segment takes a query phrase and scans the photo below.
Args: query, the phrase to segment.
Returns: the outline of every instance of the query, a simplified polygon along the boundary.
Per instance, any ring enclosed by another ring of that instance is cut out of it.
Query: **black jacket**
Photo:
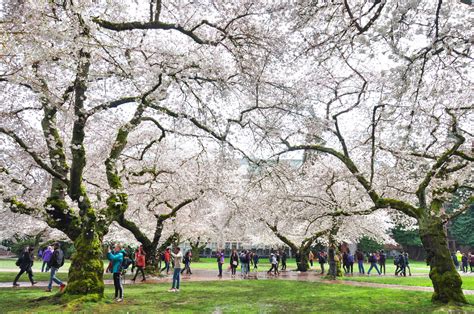
[[[34,256],[33,253],[28,253],[30,252],[26,251],[24,252],[23,252],[20,260],[20,264],[19,266],[21,270],[30,270],[33,265],[34,260]]]
[[[53,254],[49,263],[49,266],[53,268],[60,268],[64,263],[64,255],[63,251],[59,248],[54,250]]]

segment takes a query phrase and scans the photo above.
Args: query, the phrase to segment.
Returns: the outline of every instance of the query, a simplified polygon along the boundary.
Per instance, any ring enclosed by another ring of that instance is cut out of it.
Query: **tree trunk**
[[[69,275],[68,284],[66,290],[66,294],[75,295],[88,295],[89,298],[94,298],[99,299],[103,297],[104,289],[103,275],[104,269],[102,258],[103,256],[101,240],[97,232],[88,228],[84,228],[79,237],[74,242],[76,252],[73,254],[71,266],[69,270]]]
[[[297,271],[306,272],[309,268],[309,251],[302,251],[301,249],[295,252],[295,257],[297,265]]]
[[[434,288],[434,292],[432,298],[432,302],[451,303],[458,303],[465,304],[467,302],[462,290],[462,281],[460,276],[456,270],[447,244],[447,238],[441,218],[437,217],[423,217],[418,219],[420,236],[424,247],[427,252],[428,259],[430,266],[430,277]]]

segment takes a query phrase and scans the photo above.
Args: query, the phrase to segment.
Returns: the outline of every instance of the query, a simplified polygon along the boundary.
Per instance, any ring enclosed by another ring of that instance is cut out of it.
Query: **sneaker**
[[[30,284],[33,286],[39,282],[34,281]]]
[[[21,285],[17,283],[13,283],[13,287],[18,287]]]
[[[52,292],[52,290],[47,288],[48,289],[43,290],[46,292]]]
[[[174,292],[177,290],[174,288],[172,288],[167,291],[169,292]]]
[[[64,283],[60,285],[59,291],[61,294],[64,290],[66,286]]]
[[[123,298],[119,298],[115,300],[117,301],[115,302],[122,302],[123,300]]]
[[[174,292],[179,292],[180,290],[179,289],[175,289]]]

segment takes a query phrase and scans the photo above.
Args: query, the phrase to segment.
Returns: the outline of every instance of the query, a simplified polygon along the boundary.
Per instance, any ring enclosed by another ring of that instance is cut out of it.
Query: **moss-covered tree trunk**
[[[427,252],[428,259],[430,266],[430,273],[429,275],[433,285],[434,291],[432,298],[432,302],[451,303],[467,303],[467,302],[462,290],[462,281],[460,276],[456,270],[447,244],[447,238],[442,219],[438,217],[423,217],[418,220],[420,236],[424,247]]]
[[[308,271],[309,267],[309,250],[305,250],[300,248],[296,253],[295,251],[295,258],[297,266],[297,271],[305,272]]]
[[[71,266],[69,270],[69,275],[68,284],[66,290],[66,294],[77,295],[87,295],[99,298],[103,297],[104,289],[103,275],[104,269],[102,258],[102,243],[98,233],[93,230],[84,230],[78,238],[74,242],[76,251],[73,255],[71,261]]]

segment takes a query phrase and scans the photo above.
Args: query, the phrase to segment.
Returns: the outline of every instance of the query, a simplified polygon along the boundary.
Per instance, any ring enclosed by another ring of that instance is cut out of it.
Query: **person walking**
[[[218,270],[218,277],[221,278],[222,278],[223,269],[223,265],[225,261],[224,253],[223,250],[218,250],[216,254],[217,258]]]
[[[462,271],[465,273],[469,272],[468,271],[468,258],[467,253],[464,253],[462,256]]]
[[[353,271],[354,257],[350,252],[349,250],[347,257],[348,269],[348,273],[351,273],[349,274],[353,275]]]
[[[276,255],[272,252],[270,256],[271,266],[272,267],[268,270],[267,274],[271,274],[273,270],[275,276],[279,274],[278,269],[278,264]]]
[[[142,282],[145,282],[146,280],[144,269],[146,265],[146,254],[144,250],[142,245],[141,244],[137,250],[136,249],[135,256],[135,263],[136,271],[135,275],[132,280],[134,283],[139,272],[141,272],[142,276]],[[133,269],[132,272],[133,274]]]
[[[406,275],[406,269],[408,269],[409,275],[409,276],[413,275],[411,274],[411,270],[409,264],[409,257],[407,252],[406,251],[403,255],[405,271],[404,272],[405,277]]]
[[[399,276],[398,275],[407,277],[406,276],[406,271],[404,254],[405,253],[401,252],[394,262],[396,265],[395,276]]]
[[[310,267],[313,267],[314,257],[314,253],[310,250],[308,257],[310,263]]]
[[[384,250],[381,250],[379,256],[379,260],[378,260],[380,267],[380,272],[384,274],[385,276],[386,272],[386,253],[385,255]]]
[[[357,250],[356,253],[356,257],[358,264],[359,275],[360,274],[365,274],[364,265],[364,255],[361,251]]]
[[[471,273],[474,272],[473,270],[474,268],[474,251],[471,251],[470,254],[469,259],[470,267],[470,271]]]
[[[233,250],[230,257],[231,277],[235,277],[236,273],[236,270],[239,263],[239,258],[238,254],[236,250]]]
[[[173,292],[179,292],[180,286],[180,280],[181,264],[183,259],[183,255],[179,247],[175,247],[174,252],[170,252],[171,257],[173,258],[174,266],[173,279],[172,284],[172,288],[168,291]]]
[[[246,256],[245,251],[241,251],[239,257],[240,262],[241,266],[241,276],[244,278],[247,272],[246,268],[247,266]]]
[[[349,272],[348,267],[348,253],[344,251],[342,255],[342,264],[345,275],[346,274]]]
[[[49,283],[47,289],[44,291],[49,292],[53,291],[52,290],[52,285],[53,281],[60,286],[59,292],[63,292],[66,286],[61,280],[56,277],[56,275],[60,267],[64,266],[64,260],[65,260],[63,251],[61,250],[60,245],[59,243],[55,243],[54,246],[54,250],[53,254],[49,263],[50,269],[51,270]]]
[[[27,247],[18,259],[16,263],[17,266],[19,266],[20,270],[13,282],[13,287],[17,287],[20,286],[17,282],[20,277],[21,277],[23,273],[27,273],[32,286],[36,284],[38,282],[34,281],[34,276],[32,271],[32,267],[34,262],[34,247]]]
[[[369,268],[367,274],[369,276],[372,269],[375,268],[375,269],[380,276],[381,274],[377,266],[377,262],[376,253],[371,253],[368,259],[369,262],[371,266]]]
[[[123,302],[123,287],[121,277],[122,269],[122,265],[124,258],[124,252],[119,244],[115,244],[113,251],[109,248],[107,256],[108,260],[112,263],[112,267],[113,279],[115,291],[115,301],[119,302]]]
[[[192,273],[190,268],[191,258],[192,255],[190,250],[189,250],[185,253],[183,261],[184,263],[184,267],[181,271],[181,275],[185,270],[187,275],[188,274],[191,275]]]
[[[320,265],[321,269],[321,273],[319,274],[323,275],[325,271],[324,269],[324,265],[327,261],[325,252],[324,251],[320,251],[318,255],[318,261]]]
[[[258,271],[258,269],[259,257],[257,253],[255,252],[252,258],[253,258],[253,263],[254,267],[253,269],[257,271]]]
[[[281,256],[281,265],[282,263],[281,271],[286,271],[287,265],[287,256],[285,251],[282,251]]]
[[[166,269],[166,274],[169,274],[170,265],[171,257],[171,253],[169,248],[167,248],[164,253],[163,256],[163,260],[165,264],[165,265],[161,270],[161,272]]]
[[[48,272],[49,270],[49,263],[50,261],[54,250],[52,246],[48,246],[47,248],[43,250],[42,257],[42,262],[43,260],[41,272]]]

